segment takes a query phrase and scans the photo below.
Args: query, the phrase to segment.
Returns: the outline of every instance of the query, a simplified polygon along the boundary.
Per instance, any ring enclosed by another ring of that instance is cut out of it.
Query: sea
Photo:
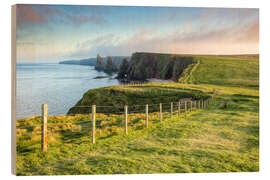
[[[75,65],[70,65],[54,63],[17,63],[16,68],[16,119],[31,117],[37,115],[41,115],[41,110],[42,104],[48,104],[48,115],[65,115],[69,109],[77,103],[89,89],[99,88],[108,86],[121,84],[118,80],[111,77],[109,78],[93,79],[98,76],[108,76],[104,72],[96,71],[93,66]]]

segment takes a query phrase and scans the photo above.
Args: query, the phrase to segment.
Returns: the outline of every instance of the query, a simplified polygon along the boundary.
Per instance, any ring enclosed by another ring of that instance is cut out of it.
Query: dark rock
[[[170,54],[148,53],[134,53],[131,58],[130,62],[123,62],[121,66],[117,76],[119,80],[123,79],[127,81],[134,81],[132,80],[144,81],[147,79],[155,78],[156,79],[164,79],[169,80],[178,81],[179,77],[188,66],[194,62],[194,58],[191,56],[176,55]]]

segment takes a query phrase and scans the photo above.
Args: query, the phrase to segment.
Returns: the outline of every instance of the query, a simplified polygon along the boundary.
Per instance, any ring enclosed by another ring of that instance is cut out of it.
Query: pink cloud
[[[25,23],[43,23],[48,22],[48,20],[51,16],[55,15],[62,16],[66,22],[76,25],[83,24],[81,23],[91,22],[97,24],[101,24],[105,22],[107,22],[103,18],[96,15],[86,16],[87,15],[72,16],[65,12],[53,7],[51,7],[44,5],[24,5],[20,4],[22,5],[17,5],[17,21],[18,25],[21,25]],[[39,11],[35,10],[32,6],[34,6],[38,7]]]
[[[65,14],[66,18],[76,25],[81,24],[87,22],[92,22],[96,24],[101,24],[105,22],[106,21],[102,18],[97,16],[85,16],[81,15],[76,17],[77,16],[72,16]]]
[[[20,25],[24,23],[41,23],[45,22],[45,18],[39,13],[30,6],[28,5],[17,5],[17,21],[18,25]]]
[[[259,49],[258,42],[259,44],[259,20],[255,20],[255,21],[237,26],[220,29],[211,30],[202,27],[200,31],[195,32],[183,31],[179,32],[175,31],[168,34],[161,35],[153,29],[147,29],[141,28],[134,32],[134,35],[116,44],[114,42],[107,39],[109,37],[114,37],[114,39],[118,39],[119,37],[111,35],[106,38],[106,41],[102,41],[105,37],[95,39],[95,42],[91,41],[84,41],[84,48],[80,47],[71,55],[80,55],[91,56],[99,53],[105,55],[129,55],[134,52],[141,52],[139,51],[148,52],[173,53],[180,54],[237,54],[258,53]],[[185,28],[190,29],[189,24]]]

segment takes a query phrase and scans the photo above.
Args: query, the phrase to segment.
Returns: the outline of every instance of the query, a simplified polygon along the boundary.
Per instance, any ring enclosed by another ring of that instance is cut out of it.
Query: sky
[[[235,8],[201,8],[179,7],[161,7],[105,6],[41,5],[22,5],[17,5],[16,16],[17,60],[29,62],[38,61],[51,61],[72,60],[95,57],[99,54],[104,57],[107,56],[130,56],[135,52],[150,52],[163,53],[186,54],[252,54],[259,53],[259,9]]]

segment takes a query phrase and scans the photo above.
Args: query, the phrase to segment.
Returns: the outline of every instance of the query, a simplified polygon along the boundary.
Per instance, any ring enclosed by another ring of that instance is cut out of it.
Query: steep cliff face
[[[123,59],[123,61],[120,66],[117,77],[118,79],[122,79],[122,80],[126,79],[128,73],[129,63],[127,60],[128,59]]]
[[[123,59],[129,60],[131,58],[127,56],[109,56],[108,55],[107,60],[106,62],[104,57],[103,59],[100,55],[97,55],[96,64],[95,69],[99,71],[103,71],[107,73],[113,73],[118,71],[122,62],[123,62]]]
[[[112,61],[112,58],[109,56],[108,55],[107,62],[107,63],[105,67],[104,72],[110,73],[113,72],[117,72],[118,68],[116,66]]]
[[[131,60],[128,65],[128,68],[126,72],[126,76],[125,76],[127,80],[144,80],[152,78],[164,79],[168,80],[169,79],[177,82],[180,76],[183,72],[190,64],[194,63],[194,58],[191,56],[176,55],[170,54],[147,53],[134,53],[131,58]],[[122,77],[123,75],[118,74],[118,77]]]
[[[100,71],[105,69],[106,64],[105,63],[100,55],[97,55],[96,65],[95,68],[96,70],[100,70]]]
[[[179,78],[183,72],[188,66],[189,65],[195,62],[194,58],[190,56],[171,56],[168,65],[166,67],[163,75],[163,79],[170,79],[174,81],[178,81]]]

